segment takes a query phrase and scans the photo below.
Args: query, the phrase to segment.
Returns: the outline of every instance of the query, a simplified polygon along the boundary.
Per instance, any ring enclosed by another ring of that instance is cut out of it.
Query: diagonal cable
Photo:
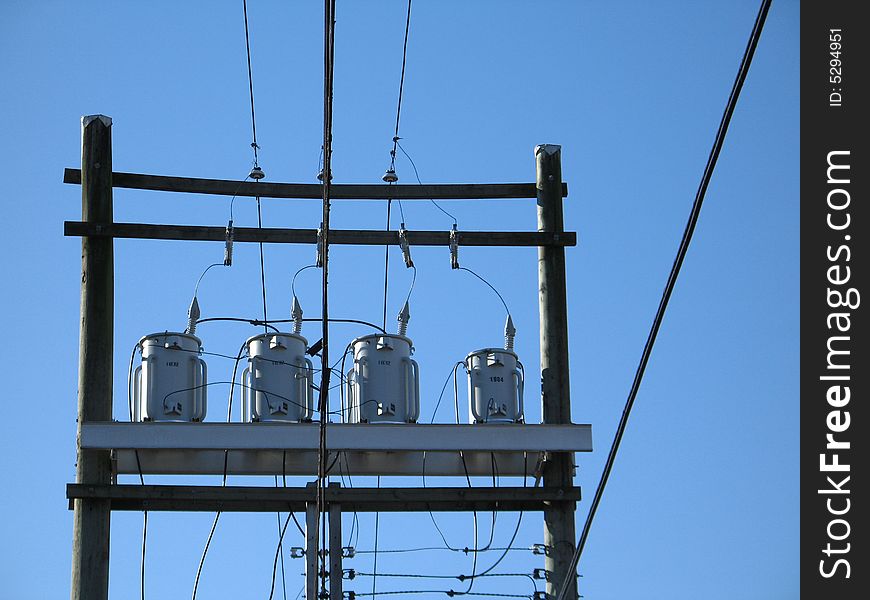
[[[568,588],[569,579],[575,571],[587,539],[588,535],[625,431],[628,419],[639,389],[650,356],[670,298],[677,280],[697,223],[704,198],[724,142],[730,122],[749,69],[771,4],[771,0],[762,0],[760,8],[735,80],[708,159],[683,235],[644,348],[624,409],[587,517],[570,565],[562,582],[557,600],[563,600]]]

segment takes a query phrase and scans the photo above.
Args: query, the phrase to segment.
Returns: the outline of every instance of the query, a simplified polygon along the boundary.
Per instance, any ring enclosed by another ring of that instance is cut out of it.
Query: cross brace
[[[112,187],[121,188],[216,195],[323,200],[323,187],[319,184],[273,183],[262,181],[255,182],[164,176],[117,172],[112,172]],[[537,194],[536,183],[502,183],[498,184],[465,184],[385,185],[331,184],[329,197],[333,200],[387,200],[518,199],[535,199]],[[81,170],[68,168],[64,172],[64,183],[81,184]],[[567,184],[562,183],[562,196],[567,197]]]
[[[67,484],[67,496],[71,506],[74,499],[95,499],[110,500],[112,511],[162,511],[251,512],[306,511],[306,505],[315,502],[315,488],[280,488],[236,486],[131,485],[127,484],[110,485]],[[326,504],[341,504],[343,512],[414,512],[435,511],[454,512],[477,511],[540,511],[557,503],[573,503],[580,500],[580,488],[574,487],[559,489],[535,487],[462,488],[450,487],[419,488],[345,488],[330,485],[325,492]]]

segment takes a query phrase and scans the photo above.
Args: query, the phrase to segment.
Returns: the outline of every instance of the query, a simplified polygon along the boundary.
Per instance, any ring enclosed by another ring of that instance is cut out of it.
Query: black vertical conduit
[[[335,0],[324,0],[324,73],[323,170],[322,233],[322,361],[323,365],[319,397],[320,426],[319,431],[317,505],[317,519],[323,541],[324,549],[326,536],[325,525],[325,492],[327,472],[326,463],[327,451],[326,425],[328,417],[328,396],[330,372],[329,366],[328,307],[328,264],[329,222],[330,210],[332,135],[335,10]],[[325,591],[327,568],[325,554],[320,552],[321,545],[315,535],[315,550],[321,561],[320,575],[321,581],[321,591]]]

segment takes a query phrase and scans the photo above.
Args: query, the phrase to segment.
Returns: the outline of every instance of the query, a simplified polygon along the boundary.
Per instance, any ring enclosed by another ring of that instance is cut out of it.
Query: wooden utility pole
[[[82,424],[88,421],[112,421],[113,349],[113,239],[104,237],[82,237],[82,265],[77,427],[77,438],[80,439]],[[71,600],[106,600],[108,596],[110,527],[110,501],[101,499],[76,499],[74,503],[74,519]],[[100,115],[82,116],[82,220],[89,223],[108,224],[113,222],[111,118]],[[78,448],[76,480],[79,484],[107,485],[111,483],[111,467],[109,450],[85,450]]]
[[[539,306],[540,316],[540,356],[542,391],[542,415],[544,424],[566,424],[571,422],[570,405],[565,254],[563,247],[545,246],[538,249]],[[546,587],[548,598],[554,599],[559,593],[563,581],[570,570],[575,544],[574,501],[554,502],[544,512],[544,541],[547,547],[545,566],[548,578]],[[535,148],[538,231],[560,234],[564,231],[562,198],[561,147],[557,145],[540,145]],[[543,467],[543,487],[565,489],[573,487],[573,453],[552,453]],[[577,596],[576,571],[568,576],[568,589],[564,595],[565,600],[575,600]]]

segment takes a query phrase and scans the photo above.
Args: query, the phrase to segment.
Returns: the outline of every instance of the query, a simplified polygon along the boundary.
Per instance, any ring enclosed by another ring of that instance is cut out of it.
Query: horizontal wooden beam
[[[281,488],[233,486],[117,485],[67,484],[67,496],[71,504],[74,499],[110,499],[112,510],[143,511],[270,512],[286,511],[303,512],[307,504],[316,502],[315,490],[311,488]],[[577,502],[581,499],[580,488],[557,489],[528,487],[457,488],[453,487],[417,488],[345,488],[330,486],[324,491],[327,504],[340,504],[343,512],[415,512],[434,511],[457,512],[498,510],[503,511],[540,511],[549,505],[561,502]]]
[[[321,184],[274,183],[163,176],[131,173],[113,172],[112,177],[113,187],[122,188],[217,195],[301,199],[323,199],[323,189]],[[449,184],[395,185],[379,184],[369,185],[347,184],[334,184],[330,186],[332,200],[385,200],[389,199],[416,200],[522,199],[535,199],[537,194],[535,183],[501,183],[497,184]],[[64,172],[64,183],[81,184],[81,173],[79,169],[66,168]],[[567,184],[562,183],[562,196],[567,197]]]
[[[90,222],[65,221],[64,226],[64,236],[75,236],[197,241],[225,241],[225,227],[124,223],[99,224]],[[553,233],[549,232],[498,232],[458,231],[459,246],[516,246],[529,247],[552,246],[576,246],[576,232]],[[234,240],[239,242],[293,243],[314,244],[318,241],[316,229],[245,228],[237,226],[234,230]],[[398,231],[354,230],[329,230],[329,243],[341,245],[399,245]],[[450,231],[407,231],[408,242],[413,246],[448,246],[450,239]]]

